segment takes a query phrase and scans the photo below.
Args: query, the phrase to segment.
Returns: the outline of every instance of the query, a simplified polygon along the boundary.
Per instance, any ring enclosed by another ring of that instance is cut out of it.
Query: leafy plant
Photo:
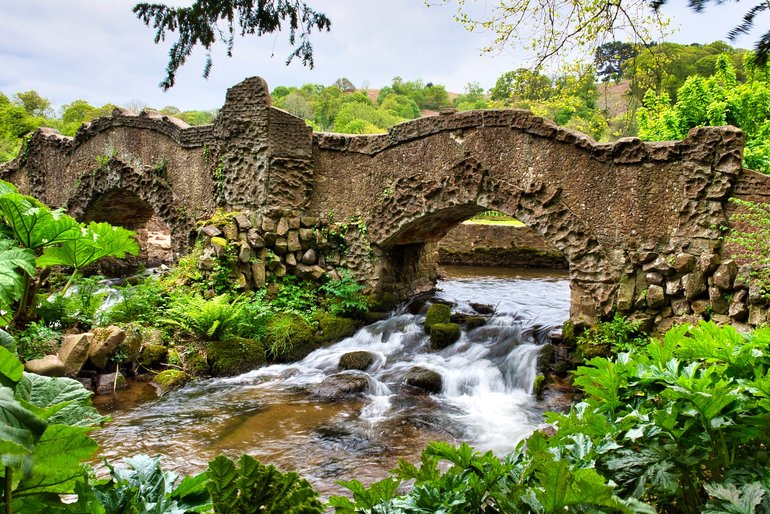
[[[166,306],[169,301],[168,294],[159,280],[153,277],[149,277],[136,285],[129,285],[120,289],[121,296],[119,301],[105,314],[106,322],[111,323],[127,323],[135,321],[148,326],[154,325],[164,314]]]
[[[206,300],[198,294],[181,295],[173,299],[173,303],[168,308],[164,322],[190,332],[207,341],[219,341],[226,333],[235,331],[241,316],[241,312],[248,301],[246,297],[240,296],[231,301],[230,295],[220,295]]]
[[[325,294],[329,312],[333,315],[349,315],[364,312],[369,308],[366,298],[363,294],[364,286],[357,283],[348,270],[344,270],[341,274],[341,278],[328,281],[319,287]]]
[[[273,309],[279,312],[283,312],[294,313],[308,320],[312,318],[318,304],[315,285],[308,282],[301,282],[296,277],[290,276],[286,276],[280,284],[280,288],[276,297],[270,302]]]
[[[601,322],[591,327],[577,338],[578,350],[582,357],[588,359],[598,356],[621,352],[644,346],[648,343],[648,337],[639,330],[639,322],[632,321],[616,313],[611,321]]]
[[[46,325],[47,324],[36,322],[31,322],[24,330],[18,333],[16,337],[17,343],[17,350],[19,358],[26,362],[27,361],[40,358],[48,354],[56,353],[60,344],[62,336],[61,332]]]
[[[234,514],[257,512],[268,514],[321,514],[324,509],[311,485],[294,472],[282,473],[273,466],[266,466],[247,455],[242,455],[237,464],[221,455],[209,463],[207,487],[211,495],[215,513]]]

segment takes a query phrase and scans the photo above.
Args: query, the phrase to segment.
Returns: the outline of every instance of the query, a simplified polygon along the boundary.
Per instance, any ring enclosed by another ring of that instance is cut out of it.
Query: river
[[[207,462],[222,452],[234,458],[244,452],[284,470],[297,470],[325,496],[343,491],[334,481],[356,479],[366,483],[384,478],[401,457],[416,462],[423,447],[432,440],[467,441],[478,449],[503,454],[542,422],[542,407],[531,393],[537,354],[549,331],[563,323],[569,312],[569,284],[566,274],[556,271],[458,267],[445,267],[434,300],[453,303],[455,312],[474,313],[471,302],[490,304],[496,311],[485,326],[463,332],[459,341],[439,352],[430,351],[423,325],[425,306],[413,304],[401,308],[387,319],[362,328],[355,335],[329,347],[319,349],[300,362],[288,365],[272,365],[236,377],[202,380],[156,399],[150,385],[138,382],[113,397],[97,397],[94,402],[102,412],[110,414],[114,421],[92,434],[102,448],[102,456],[112,461],[139,453],[164,456],[164,466],[186,475],[205,469]],[[336,371],[340,355],[353,350],[367,350],[376,356],[369,370],[370,393],[360,398],[331,402],[319,400],[306,391]],[[439,372],[444,380],[441,394],[419,394],[402,385],[406,371],[417,365]]]

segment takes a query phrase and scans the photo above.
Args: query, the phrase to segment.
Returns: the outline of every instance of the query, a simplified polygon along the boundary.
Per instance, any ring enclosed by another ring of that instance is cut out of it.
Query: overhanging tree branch
[[[287,64],[296,58],[301,60],[303,65],[313,68],[314,64],[310,34],[314,31],[330,30],[331,22],[325,14],[315,11],[300,0],[195,0],[190,7],[171,7],[157,3],[140,3],[134,6],[133,12],[146,25],[155,29],[154,43],[159,43],[166,40],[168,33],[177,33],[177,39],[170,48],[166,76],[160,85],[165,91],[174,86],[177,70],[182,67],[196,46],[202,46],[206,51],[206,59],[202,76],[208,77],[212,67],[211,47],[218,42],[226,44],[227,56],[231,56],[236,33],[241,36],[252,35],[260,36],[282,30],[286,23],[289,33],[289,43],[294,47],[287,59]]]

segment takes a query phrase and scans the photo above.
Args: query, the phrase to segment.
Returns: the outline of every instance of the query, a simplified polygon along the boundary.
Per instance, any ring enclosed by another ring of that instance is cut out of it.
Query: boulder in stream
[[[64,337],[61,347],[58,353],[58,357],[64,365],[64,376],[76,377],[88,359],[90,343],[93,333],[84,333],[82,334],[71,334]]]
[[[374,356],[371,352],[365,351],[354,351],[343,354],[340,358],[338,367],[342,370],[357,370],[364,371],[374,362]]]
[[[156,389],[157,394],[159,397],[174,389],[181,387],[191,380],[191,376],[181,370],[170,369],[162,371],[155,376],[152,382],[153,387]]]
[[[312,388],[311,393],[316,396],[328,400],[336,400],[348,398],[362,394],[368,391],[369,387],[369,380],[368,376],[362,373],[350,372],[345,372],[328,376],[323,381]]]
[[[443,380],[441,374],[435,371],[420,367],[414,367],[405,375],[404,382],[408,385],[423,390],[427,392],[436,394],[441,392],[443,385]]]
[[[433,324],[430,329],[430,345],[432,350],[439,350],[443,349],[457,341],[460,337],[460,326],[455,323],[439,323],[437,324]]]
[[[89,360],[96,368],[102,370],[106,369],[110,358],[115,353],[126,338],[126,332],[119,327],[115,326],[94,328],[89,347]]]
[[[428,309],[426,313],[424,324],[425,332],[430,333],[431,331],[431,327],[436,324],[448,324],[451,320],[451,310],[450,306],[444,304],[434,303]]]

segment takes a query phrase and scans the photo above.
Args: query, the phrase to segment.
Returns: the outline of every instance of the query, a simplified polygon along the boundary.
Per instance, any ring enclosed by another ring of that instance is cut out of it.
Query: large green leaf
[[[15,492],[15,496],[26,496],[45,493],[64,494],[73,492],[76,484],[88,477],[88,468],[80,463],[92,457],[98,449],[98,445],[86,434],[93,429],[89,427],[77,427],[65,425],[49,425],[35,447],[32,454],[33,464],[32,472],[21,480]]]
[[[15,237],[24,248],[34,249],[54,245],[76,238],[80,237],[80,224],[73,218],[60,210],[52,210],[34,198],[16,193],[7,193],[0,196],[0,215]]]
[[[81,232],[79,237],[65,241],[61,246],[47,247],[42,256],[38,258],[37,265],[41,267],[48,267],[56,265],[69,266],[78,270],[104,257],[113,257],[124,258],[126,254],[139,255],[139,246],[132,231],[105,223],[92,222]]]
[[[3,346],[0,346],[0,384],[10,387],[14,387],[17,382],[22,378],[24,371],[24,366],[14,353],[13,353]]]
[[[20,271],[25,273],[29,276],[34,276],[35,272],[35,257],[32,250],[25,248],[19,248],[17,243],[8,239],[0,238],[0,309],[8,310],[9,306],[21,297],[23,290],[24,278]]]
[[[61,377],[46,377],[26,372],[17,386],[15,393],[16,399],[24,404],[28,404],[31,410],[39,409],[38,414],[50,423],[63,424],[78,426],[95,426],[108,420],[108,416],[102,416],[91,404],[90,400],[92,393],[83,387],[81,383],[72,379]]]
[[[47,423],[28,409],[26,409],[15,400],[12,389],[5,387],[0,387],[0,461],[7,466],[11,461],[32,453],[36,443],[46,431]]]

